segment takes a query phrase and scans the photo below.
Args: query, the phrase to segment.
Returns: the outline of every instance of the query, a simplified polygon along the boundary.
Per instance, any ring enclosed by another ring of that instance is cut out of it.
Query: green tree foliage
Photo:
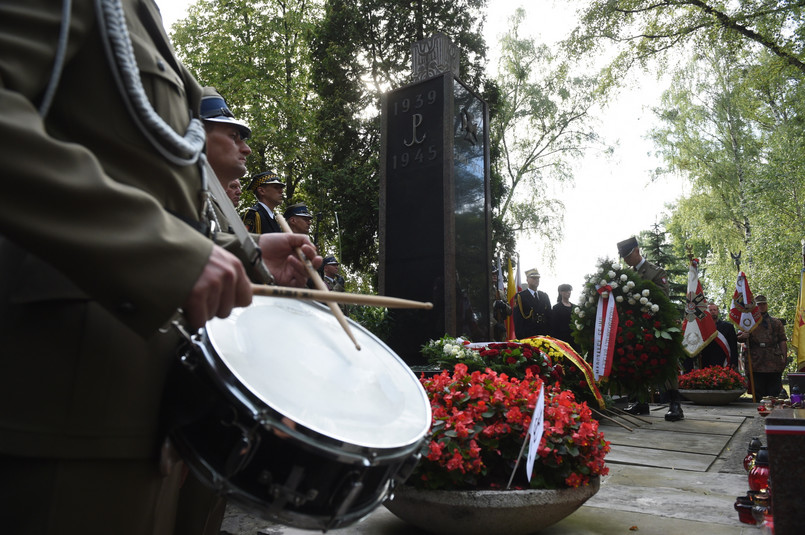
[[[337,240],[343,255],[342,262],[373,276],[376,268],[379,195],[378,157],[380,148],[380,98],[384,92],[411,82],[411,44],[440,31],[447,34],[462,53],[460,78],[476,89],[480,87],[486,50],[482,36],[483,10],[487,0],[458,0],[453,2],[384,0],[327,0],[323,17],[315,32],[311,52],[313,67],[313,85],[321,101],[315,118],[319,127],[312,139],[322,151],[313,162],[315,181],[309,185],[308,192],[323,212],[325,233]],[[336,238],[335,213],[342,231]]]
[[[491,127],[491,134],[500,152],[500,158],[493,162],[493,171],[501,177],[504,186],[500,189],[504,196],[496,210],[498,215],[514,229],[542,237],[548,243],[555,243],[561,235],[564,204],[551,193],[553,186],[572,179],[572,159],[580,157],[586,148],[598,141],[591,124],[590,110],[595,102],[597,83],[596,78],[572,75],[569,63],[560,60],[546,45],[538,45],[533,39],[521,37],[521,25],[525,17],[525,11],[519,8],[510,20],[510,28],[501,41],[501,58],[498,68],[497,89],[500,93],[499,107]]]
[[[584,0],[579,10],[580,24],[567,43],[577,56],[583,56],[596,50],[603,41],[623,45],[611,65],[611,82],[615,83],[620,75],[636,63],[646,65],[647,60],[672,50],[679,50],[684,44],[705,47],[713,43],[743,41],[763,48],[773,54],[779,64],[804,74],[802,21],[804,1],[800,0],[741,0],[736,2],[723,0]]]
[[[753,291],[769,295],[773,314],[784,315],[794,308],[798,286],[799,241],[805,234],[802,215],[805,180],[801,165],[805,156],[802,135],[802,89],[799,80],[781,76],[776,58],[767,52],[756,55],[732,48],[726,49],[716,45],[697,54],[689,68],[676,77],[673,89],[666,94],[658,114],[664,125],[653,132],[653,137],[667,164],[666,171],[682,172],[692,183],[692,194],[678,205],[669,228],[680,242],[687,242],[703,259],[703,285],[709,298],[725,307],[733,293],[737,270],[731,255],[740,253],[741,269],[746,272]]]
[[[314,112],[318,107],[318,99],[310,86],[310,62],[308,53],[311,30],[319,16],[320,8],[314,0],[275,0],[266,2],[254,0],[231,0],[227,2],[200,0],[189,8],[188,17],[174,25],[171,37],[181,59],[203,84],[216,87],[228,102],[238,117],[248,122],[254,135],[248,140],[253,152],[249,162],[250,174],[270,169],[279,173],[286,182],[286,196],[289,202],[298,202],[298,189],[311,175],[309,162],[315,158],[317,148],[308,142],[315,129]],[[242,204],[247,205],[252,200],[250,194]]]

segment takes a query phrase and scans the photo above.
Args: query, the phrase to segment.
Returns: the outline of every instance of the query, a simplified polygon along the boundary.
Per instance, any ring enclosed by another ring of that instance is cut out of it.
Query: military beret
[[[272,171],[266,171],[254,175],[251,179],[249,186],[249,190],[254,191],[260,186],[268,184],[278,184],[284,187],[285,183],[281,181],[279,176]]]
[[[627,239],[617,243],[618,252],[621,258],[624,258],[630,254],[633,250],[639,246],[638,242],[635,236]]]
[[[204,121],[209,122],[228,124],[235,126],[238,130],[242,139],[248,139],[251,134],[251,130],[244,122],[237,120],[224,99],[213,87],[204,87],[200,107],[200,116]]]
[[[297,203],[288,207],[283,214],[283,218],[287,219],[295,216],[300,217],[313,218],[309,211],[307,207],[304,203]]]

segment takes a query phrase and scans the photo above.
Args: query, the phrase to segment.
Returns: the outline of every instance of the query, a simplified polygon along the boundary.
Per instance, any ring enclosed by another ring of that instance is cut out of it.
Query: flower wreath
[[[652,282],[639,277],[634,270],[623,268],[613,260],[601,260],[597,271],[588,277],[572,316],[574,338],[590,359],[592,355],[598,299],[597,285],[610,286],[619,317],[619,324],[616,335],[610,375],[598,381],[603,384],[607,382],[622,394],[636,393],[641,400],[646,400],[651,386],[661,386],[678,373],[678,362],[682,354],[682,332],[678,326],[680,313],[661,289]]]
[[[506,487],[527,435],[542,380],[528,372],[522,380],[488,370],[469,373],[466,364],[456,364],[452,374],[446,370],[434,377],[420,379],[431,402],[433,418],[430,441],[423,446],[423,456],[407,484],[428,489],[502,489]],[[610,447],[586,403],[578,403],[571,392],[546,385],[544,433],[539,443],[532,481],[528,482],[525,477],[525,453],[521,459],[514,482],[515,488],[557,488],[576,487],[588,484],[591,477],[608,474],[604,459]]]
[[[745,390],[747,387],[746,379],[738,372],[727,367],[719,366],[711,366],[706,368],[693,370],[679,377],[679,389],[702,390]]]

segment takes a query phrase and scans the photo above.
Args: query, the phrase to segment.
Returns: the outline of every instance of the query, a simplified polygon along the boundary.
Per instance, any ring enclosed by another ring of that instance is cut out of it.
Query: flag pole
[[[752,392],[753,403],[757,401],[755,388],[753,371],[751,357],[750,345],[748,341],[744,344],[746,349],[746,361],[749,378],[750,388]],[[733,259],[739,274],[741,273],[740,266],[741,250],[736,254],[730,252],[730,254]]]

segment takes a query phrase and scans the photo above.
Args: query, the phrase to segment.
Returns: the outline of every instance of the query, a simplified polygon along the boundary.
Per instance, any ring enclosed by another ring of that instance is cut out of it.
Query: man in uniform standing
[[[755,397],[759,400],[767,396],[777,397],[783,389],[781,375],[787,365],[787,341],[783,325],[780,320],[769,315],[767,300],[764,295],[756,295],[755,301],[761,314],[761,320],[753,330],[749,333],[742,331],[737,335],[737,339],[747,345],[755,391]]]
[[[258,200],[257,204],[249,208],[243,218],[244,224],[248,231],[257,234],[280,232],[282,231],[274,216],[274,210],[282,203],[285,184],[280,179],[278,175],[271,170],[253,175],[249,188]]]
[[[515,334],[518,339],[526,338],[538,335],[546,335],[550,333],[550,324],[551,304],[548,295],[544,292],[538,290],[540,279],[540,272],[535,268],[526,271],[527,283],[527,288],[516,294],[513,309],[513,317]]]
[[[289,226],[293,232],[308,235],[310,230],[311,224],[313,217],[304,203],[297,203],[288,207],[283,214]]]
[[[666,272],[661,268],[642,257],[636,237],[632,237],[617,244],[619,254],[625,264],[633,268],[640,277],[656,284],[667,296],[670,290]],[[685,418],[681,406],[681,396],[678,390],[678,378],[675,376],[667,382],[665,386],[670,402],[668,411],[665,415],[666,421],[677,421]],[[624,411],[634,414],[649,414],[648,404],[636,401],[632,401]]]
[[[0,513],[3,532],[17,535],[71,533],[114,533],[118,535],[172,535],[181,470],[173,464],[159,423],[165,378],[175,359],[180,336],[170,323],[174,318],[192,332],[250,302],[253,293],[243,265],[247,255],[232,234],[210,235],[209,204],[199,164],[205,134],[198,116],[201,88],[174,56],[153,0],[122,0],[126,24],[115,25],[115,36],[109,35],[99,19],[121,21],[115,3],[73,2],[69,17],[63,16],[61,3],[42,0],[4,0],[0,5],[0,155],[5,186],[0,202],[0,431]],[[281,235],[259,240],[264,260],[279,283],[301,286],[308,276],[293,250],[299,246],[319,264],[310,240],[298,235]],[[127,46],[128,28],[135,53]]]

